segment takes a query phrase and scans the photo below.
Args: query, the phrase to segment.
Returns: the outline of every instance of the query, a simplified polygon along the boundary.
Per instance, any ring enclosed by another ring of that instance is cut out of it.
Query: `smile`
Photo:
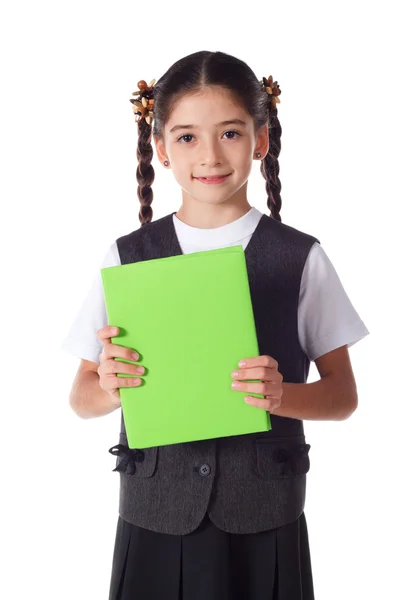
[[[229,176],[230,174],[227,175],[218,177],[203,178],[205,177],[194,178],[201,182],[205,184],[216,184],[221,183],[226,180]]]

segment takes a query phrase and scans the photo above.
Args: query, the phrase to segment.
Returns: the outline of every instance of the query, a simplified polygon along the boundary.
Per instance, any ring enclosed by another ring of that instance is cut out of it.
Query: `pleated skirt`
[[[212,523],[207,514],[198,528],[188,535],[174,535],[158,533],[135,526],[118,517],[110,583],[109,600],[314,600],[312,571],[306,518],[304,512],[296,521],[282,527],[253,534],[232,534],[222,531]]]

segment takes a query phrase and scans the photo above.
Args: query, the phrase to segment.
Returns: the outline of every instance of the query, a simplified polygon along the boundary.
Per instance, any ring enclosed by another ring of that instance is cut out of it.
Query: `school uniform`
[[[117,453],[116,465],[120,479],[119,512],[110,586],[110,600],[146,599],[181,600],[310,600],[314,599],[310,553],[305,515],[306,477],[310,467],[310,445],[306,441],[302,420],[271,415],[272,431],[149,448],[136,452],[128,449],[122,410],[119,438],[109,451]],[[284,382],[306,383],[311,360],[343,344],[351,345],[369,333],[352,306],[329,260],[323,257],[318,238],[281,223],[252,208],[248,213],[233,223],[211,230],[192,228],[179,221],[174,212],[117,239],[111,248],[121,264],[178,255],[189,250],[184,238],[193,244],[189,251],[199,251],[195,240],[207,241],[202,250],[242,243],[244,249],[260,354],[272,355],[278,362]],[[304,323],[299,317],[326,311],[327,306],[321,307],[321,290],[330,286],[336,290],[334,316],[328,326],[320,314]],[[75,324],[63,348],[80,354]],[[81,310],[80,320],[94,298],[93,289],[97,289],[97,301],[100,296],[97,279]],[[313,282],[318,269],[322,275],[320,284]],[[321,329],[321,324],[330,327],[330,337]],[[315,327],[320,328],[317,337],[309,336]],[[317,287],[314,297],[310,292],[309,285]],[[339,314],[336,308],[344,306],[346,310]],[[331,327],[335,317],[339,320]]]

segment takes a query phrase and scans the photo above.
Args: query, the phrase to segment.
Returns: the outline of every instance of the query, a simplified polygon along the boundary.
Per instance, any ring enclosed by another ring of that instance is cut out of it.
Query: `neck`
[[[239,204],[237,203],[233,204],[225,203],[218,205],[213,205],[197,202],[192,203],[184,202],[176,213],[176,217],[184,223],[190,226],[202,229],[214,229],[228,224],[240,218],[249,212],[252,208],[247,200]]]

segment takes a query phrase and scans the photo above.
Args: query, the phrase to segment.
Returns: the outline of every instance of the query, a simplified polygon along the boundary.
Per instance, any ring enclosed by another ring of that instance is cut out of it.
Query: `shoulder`
[[[298,229],[294,227],[276,220],[264,213],[262,214],[261,221],[262,225],[267,234],[268,235],[272,235],[279,239],[279,240],[288,244],[305,245],[311,248],[316,242],[320,243],[318,238],[311,234]]]
[[[119,247],[121,247],[125,245],[129,245],[133,243],[138,244],[145,239],[150,235],[157,235],[162,232],[167,220],[171,218],[170,214],[140,226],[135,230],[121,236],[116,240],[115,244]]]
[[[325,281],[328,279],[335,280],[339,283],[341,283],[335,267],[323,246],[319,243],[315,243],[310,250],[307,262],[306,269],[308,272],[310,277],[317,278],[318,281]]]
[[[120,260],[117,245],[114,240],[109,246],[106,252],[103,257],[102,263],[100,268],[105,268],[115,266],[120,266]]]

